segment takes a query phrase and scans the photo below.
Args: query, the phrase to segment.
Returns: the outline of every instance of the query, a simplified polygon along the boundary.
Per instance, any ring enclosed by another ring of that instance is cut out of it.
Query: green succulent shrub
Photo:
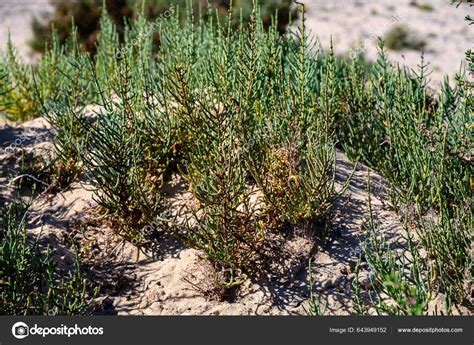
[[[70,64],[70,61],[80,55],[77,38],[73,27],[73,33],[65,44],[60,44],[58,36],[54,34],[50,49],[44,55],[36,65],[28,65],[24,63],[18,55],[16,50],[11,40],[8,41],[5,53],[0,59],[0,70],[2,74],[2,92],[0,95],[0,102],[3,106],[0,116],[11,122],[23,122],[39,116],[45,113],[44,104],[47,100],[62,93],[60,89],[67,81],[68,73],[74,66]],[[86,103],[88,98],[83,98],[82,101]]]
[[[185,215],[184,230],[178,234],[186,243],[205,252],[209,259],[228,274],[226,283],[230,286],[236,283],[236,272],[253,274],[262,258],[267,234],[274,225],[284,223],[292,226],[318,219],[324,220],[339,194],[335,189],[335,139],[332,128],[333,112],[324,96],[319,104],[315,104],[314,71],[309,68],[317,62],[310,52],[311,44],[306,36],[303,22],[298,36],[281,37],[275,25],[265,31],[258,7],[255,7],[247,26],[241,25],[238,30],[232,30],[233,17],[229,15],[227,22],[216,28],[213,22],[200,20],[197,28],[190,19],[181,25],[177,18],[166,23],[162,35],[162,63],[171,101],[168,107],[176,117],[183,154],[182,172],[189,184],[189,188],[198,202],[192,214]],[[324,92],[332,93],[330,76],[322,81]],[[320,112],[318,106],[327,107]]]
[[[38,100],[34,96],[34,88],[33,75],[31,67],[24,64],[18,55],[10,39],[7,44],[5,53],[0,59],[0,68],[2,75],[2,92],[0,95],[0,104],[2,104],[2,111],[0,116],[10,121],[25,121],[38,115],[37,111],[39,106]]]
[[[393,50],[401,50],[405,49],[416,50],[422,50],[426,46],[426,42],[424,39],[417,37],[415,33],[411,31],[406,27],[402,25],[397,25],[387,32],[383,38],[388,49]]]
[[[438,94],[430,93],[427,83],[428,69],[423,59],[417,71],[413,71],[389,64],[386,54],[384,42],[380,41],[379,59],[372,65],[364,65],[355,60],[340,60],[336,68],[338,84],[342,91],[335,122],[335,131],[343,149],[352,159],[359,158],[373,167],[387,177],[391,184],[388,190],[393,207],[403,215],[406,230],[405,247],[393,249],[380,234],[380,230],[369,211],[368,240],[363,244],[364,254],[372,273],[371,292],[373,299],[368,306],[361,302],[359,281],[354,280],[355,312],[363,315],[371,306],[380,314],[410,315],[427,313],[429,302],[439,293],[444,294],[445,308],[440,313],[452,313],[452,305],[469,304],[467,287],[472,279],[471,271],[472,261],[470,254],[472,217],[470,195],[472,191],[472,146],[473,98],[470,92],[472,85],[463,74],[458,75],[453,87],[446,78]],[[470,51],[466,53],[470,71],[472,69],[472,55]]]
[[[97,121],[91,125],[86,125],[83,130],[87,133],[80,148],[82,161],[85,167],[87,175],[95,186],[97,203],[110,215],[114,216],[120,234],[125,238],[143,247],[149,240],[142,231],[165,209],[165,202],[161,190],[172,147],[172,122],[167,113],[161,110],[153,100],[157,86],[152,80],[142,89],[136,90],[131,76],[127,58],[118,63],[119,77],[107,89],[115,93],[116,99],[110,94],[103,95],[97,115]],[[95,82],[99,85],[99,78],[94,74]]]
[[[64,276],[58,270],[49,250],[45,251],[40,249],[38,242],[29,238],[25,229],[27,213],[22,204],[13,203],[2,208],[0,215],[0,315],[78,315],[91,313],[91,300],[87,285],[80,272],[80,262],[76,259],[74,272]]]
[[[91,70],[88,56],[80,51],[76,37],[72,35],[67,43],[60,47],[58,40],[54,39],[51,50],[45,53],[38,68],[35,87],[37,98],[40,102],[40,111],[54,129],[54,158],[52,162],[47,162],[46,169],[50,171],[50,176],[63,187],[68,186],[74,179],[80,175],[83,169],[81,162],[79,148],[86,135],[85,127],[86,121],[86,105],[94,101],[94,96],[91,92],[92,88]],[[53,70],[54,74],[50,74]]]
[[[473,122],[468,106],[469,98],[464,87],[458,85],[452,88],[446,80],[440,95],[436,98],[428,90],[426,79],[427,70],[423,62],[418,72],[414,74],[406,70],[394,67],[388,63],[382,42],[379,60],[370,72],[354,63],[341,68],[346,76],[341,116],[337,121],[340,141],[349,157],[359,157],[382,172],[399,190],[394,197],[394,204],[418,202],[427,210],[431,205],[460,205],[467,199],[470,169],[468,162],[470,153],[470,134],[469,123]]]
[[[262,107],[261,117],[270,112],[278,114],[274,120],[268,122],[262,136],[262,129],[256,137],[260,138],[249,152],[251,173],[262,193],[265,201],[265,212],[267,217],[271,219],[274,225],[296,224],[319,221],[323,222],[330,212],[335,200],[346,190],[347,183],[337,192],[335,186],[336,160],[336,139],[333,128],[337,110],[334,100],[338,98],[335,80],[335,62],[332,50],[329,54],[325,72],[319,74],[316,67],[318,58],[311,55],[312,44],[306,35],[303,22],[297,37],[297,41],[290,41],[288,46],[279,51],[289,50],[286,54],[275,57],[285,61],[281,71],[271,71],[282,78],[271,81],[275,99],[268,103],[269,110],[256,102],[255,107]],[[280,94],[275,92],[276,84],[279,88]]]
[[[183,153],[182,172],[197,203],[194,210],[185,210],[181,216],[182,220],[178,226],[178,236],[191,247],[203,250],[221,275],[222,284],[226,289],[241,284],[242,274],[252,275],[258,267],[257,262],[262,260],[262,249],[265,238],[265,229],[259,218],[258,206],[251,202],[251,192],[247,184],[246,155],[241,149],[244,139],[243,134],[248,125],[240,121],[246,116],[256,116],[251,110],[245,115],[243,87],[247,74],[241,70],[252,45],[258,31],[263,43],[266,34],[261,27],[257,28],[257,19],[254,15],[249,29],[242,27],[236,33],[231,30],[232,16],[227,23],[226,30],[216,27],[212,21],[206,23],[200,18],[201,25],[196,30],[190,19],[180,28],[179,18],[169,23],[171,29],[163,35],[163,50],[166,54],[163,59],[167,88],[172,104],[162,104],[176,115],[179,128],[179,138]],[[269,34],[276,38],[274,30]],[[223,54],[213,54],[219,50]],[[234,60],[234,53],[239,57]]]
[[[366,226],[368,236],[361,244],[362,250],[369,267],[369,282],[365,284],[370,302],[366,305],[361,297],[361,290],[359,284],[358,265],[356,271],[356,278],[353,282],[353,289],[355,306],[354,310],[358,314],[366,314],[369,307],[373,307],[378,315],[425,315],[429,312],[439,314],[452,314],[453,306],[465,303],[467,294],[466,287],[469,277],[471,262],[469,255],[471,237],[469,227],[468,213],[466,209],[458,212],[453,219],[446,210],[442,210],[438,220],[431,219],[427,221],[419,212],[416,217],[415,235],[407,213],[404,217],[405,235],[395,243],[390,243],[382,233],[380,226],[374,219],[370,194],[370,175],[368,181],[369,194],[368,205],[369,210]],[[429,304],[439,293],[443,294],[444,308],[429,311]],[[421,206],[415,205],[418,212]]]
[[[370,194],[370,173],[368,179],[368,213],[366,225],[367,237],[361,244],[362,250],[369,267],[369,275],[365,287],[368,291],[370,303],[365,305],[361,296],[359,269],[361,258],[356,268],[356,276],[353,282],[354,306],[356,314],[367,314],[369,307],[375,308],[376,313],[380,315],[422,315],[426,313],[430,299],[436,293],[433,278],[432,272],[421,254],[423,246],[419,242],[415,241],[405,218],[405,236],[396,243],[389,243],[374,219]]]
[[[472,213],[468,211],[470,204],[472,165],[472,125],[473,97],[468,93],[472,85],[460,74],[452,87],[446,78],[438,95],[429,93],[426,80],[428,72],[423,59],[417,72],[391,66],[387,61],[382,41],[379,58],[373,68],[366,69],[354,63],[339,70],[350,77],[344,88],[346,94],[339,124],[339,138],[346,152],[351,157],[359,157],[384,174],[392,184],[389,190],[393,206],[403,214],[407,235],[405,240],[409,254],[405,255],[389,247],[386,241],[378,236],[377,226],[372,219],[369,223],[369,245],[365,246],[364,253],[376,278],[373,285],[378,296],[389,296],[395,304],[386,304],[383,298],[379,298],[375,306],[377,311],[388,314],[426,314],[429,301],[441,292],[445,299],[445,313],[450,313],[452,305],[466,304],[469,292],[466,287],[471,278],[470,268],[472,264],[470,256]],[[419,253],[425,253],[422,258]]]

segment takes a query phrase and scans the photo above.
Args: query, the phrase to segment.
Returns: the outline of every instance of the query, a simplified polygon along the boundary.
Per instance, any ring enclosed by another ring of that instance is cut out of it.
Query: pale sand
[[[334,49],[337,54],[346,55],[352,49],[362,48],[369,60],[374,60],[377,56],[377,41],[374,37],[383,35],[396,25],[406,26],[416,35],[426,41],[427,45],[424,49],[425,63],[428,62],[432,71],[430,85],[434,88],[439,88],[439,84],[447,74],[451,79],[461,68],[461,62],[465,62],[465,51],[473,48],[474,36],[472,29],[463,18],[473,11],[466,3],[457,8],[447,0],[383,0],[335,0],[331,1],[317,0],[303,0],[308,7],[307,27],[320,41],[325,50],[329,50],[331,37],[333,41]],[[416,69],[420,62],[421,51],[404,50],[402,51],[389,51],[390,60]],[[423,11],[411,3],[428,4],[434,9],[431,11]]]
[[[44,17],[44,14],[50,12],[52,8],[49,0],[0,0],[0,50],[5,48],[10,33],[11,39],[24,61],[29,63],[34,61],[38,57],[33,56],[27,43],[32,39],[31,23],[34,17],[40,18]]]

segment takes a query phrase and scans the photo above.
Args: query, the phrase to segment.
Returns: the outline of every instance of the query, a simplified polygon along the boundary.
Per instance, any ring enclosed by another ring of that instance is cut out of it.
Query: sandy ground
[[[247,280],[241,288],[226,301],[217,298],[211,269],[199,251],[185,248],[181,243],[165,235],[152,253],[144,254],[131,244],[123,242],[107,225],[98,220],[91,186],[82,181],[73,183],[69,188],[53,193],[44,192],[34,199],[29,212],[28,230],[31,235],[40,236],[42,243],[52,246],[55,257],[61,267],[67,270],[73,267],[73,257],[72,244],[77,245],[81,254],[84,274],[101,290],[95,301],[100,305],[97,313],[127,315],[298,315],[306,313],[309,294],[308,286],[310,279],[308,264],[310,258],[313,262],[311,274],[315,289],[326,306],[326,313],[334,315],[346,315],[352,311],[351,285],[355,277],[353,272],[360,250],[359,243],[365,237],[364,218],[367,212],[367,192],[366,185],[368,168],[359,165],[346,192],[338,203],[329,238],[323,242],[313,235],[320,229],[302,229],[282,235],[278,243],[278,260],[271,263],[271,272],[252,280]],[[0,204],[7,203],[18,190],[9,182],[21,173],[21,157],[49,157],[53,148],[51,140],[52,134],[50,127],[44,119],[39,118],[17,126],[4,126],[0,131],[0,162]],[[389,209],[385,192],[387,182],[372,170],[371,175],[372,182],[371,195],[375,217],[381,224],[381,231],[393,242],[401,242],[403,231],[399,216]],[[353,169],[353,164],[346,159],[343,154],[338,153],[337,165],[338,169],[337,177],[338,185],[342,184]],[[364,289],[369,282],[368,267],[363,263],[359,282]],[[176,180],[179,187],[171,198],[176,200],[186,194],[186,187],[180,180]]]
[[[31,21],[35,16],[40,18],[52,10],[51,3],[49,0],[0,0],[0,50],[5,48],[9,33],[20,55],[26,62],[30,62],[34,61],[34,57],[32,55],[27,42],[32,39]]]
[[[303,1],[308,7],[307,27],[320,41],[324,49],[329,49],[331,36],[336,54],[344,55],[352,51],[356,53],[365,52],[367,59],[372,60],[377,57],[377,36],[383,36],[396,25],[406,26],[414,36],[424,40],[427,44],[424,50],[425,63],[428,62],[432,71],[431,77],[431,86],[437,89],[446,74],[451,78],[462,68],[460,64],[465,58],[465,51],[472,48],[474,43],[474,35],[471,29],[463,19],[468,13],[472,13],[472,7],[465,3],[458,8],[445,0],[388,0],[384,1],[376,0],[308,0]],[[421,52],[411,50],[389,51],[389,58],[393,61],[416,69],[420,63]],[[423,5],[429,5],[432,10],[423,10]]]

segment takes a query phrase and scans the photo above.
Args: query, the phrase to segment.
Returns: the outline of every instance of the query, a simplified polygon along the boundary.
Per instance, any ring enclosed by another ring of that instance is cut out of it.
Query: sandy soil
[[[12,41],[17,48],[20,55],[26,62],[32,62],[36,59],[32,55],[27,42],[32,39],[31,21],[35,16],[41,19],[44,15],[52,10],[51,3],[49,0],[0,0],[0,50],[4,49],[10,33]]]
[[[359,165],[347,190],[338,204],[328,240],[322,242],[314,235],[319,229],[299,229],[281,236],[279,244],[279,260],[272,263],[271,273],[252,280],[247,280],[242,287],[225,301],[219,299],[213,279],[212,270],[199,251],[187,249],[179,242],[165,234],[154,251],[145,255],[130,243],[125,243],[103,222],[98,220],[91,186],[84,182],[75,182],[68,188],[55,193],[43,192],[33,200],[29,213],[28,231],[31,235],[40,236],[41,242],[54,248],[54,256],[61,268],[67,270],[73,267],[72,243],[77,245],[81,254],[84,272],[100,291],[96,301],[100,306],[97,312],[102,314],[137,315],[170,315],[177,314],[210,315],[305,315],[309,294],[308,286],[309,278],[308,264],[310,257],[313,263],[311,273],[315,288],[326,305],[326,313],[341,315],[351,313],[351,284],[354,277],[353,270],[360,251],[359,244],[365,235],[363,224],[367,209],[367,167]],[[51,130],[45,119],[39,118],[17,126],[5,126],[0,129],[0,159],[1,163],[0,180],[0,204],[8,202],[17,190],[10,182],[22,173],[20,157],[49,157],[53,148]],[[389,209],[385,192],[386,181],[372,170],[371,174],[372,184],[371,195],[375,217],[382,225],[381,229],[391,241],[400,241],[403,231],[399,216]],[[337,179],[340,186],[353,169],[353,164],[347,160],[343,154],[338,153],[337,165],[338,171]],[[186,186],[178,179],[173,179],[179,187],[171,198],[177,200],[186,195]],[[363,265],[359,282],[363,288],[368,284],[367,266]]]
[[[329,49],[332,36],[335,52],[342,55],[348,54],[351,50],[357,53],[364,52],[369,61],[377,58],[377,36],[383,36],[392,28],[397,25],[405,26],[417,37],[424,40],[427,44],[424,50],[425,63],[428,62],[432,71],[431,78],[431,87],[438,88],[445,75],[451,78],[461,69],[460,63],[465,60],[465,51],[473,47],[473,38],[472,30],[463,19],[472,10],[466,2],[457,8],[448,1],[440,0],[389,0],[385,1],[377,0],[335,0],[331,1],[317,0],[304,0],[308,8],[307,26],[313,35],[318,37],[324,49]],[[415,69],[420,63],[421,52],[411,50],[389,51],[389,58],[393,61]],[[423,5],[431,7],[431,10],[423,10]]]

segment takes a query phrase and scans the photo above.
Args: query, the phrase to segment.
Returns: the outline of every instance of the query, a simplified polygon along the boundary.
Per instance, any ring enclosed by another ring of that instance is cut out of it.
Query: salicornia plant
[[[0,211],[0,315],[77,315],[91,313],[91,300],[87,285],[80,271],[80,265],[77,256],[74,271],[68,275],[59,271],[49,249],[40,247],[37,240],[32,241],[27,234],[26,227],[27,211],[24,205],[19,203],[13,203],[4,207]]]

